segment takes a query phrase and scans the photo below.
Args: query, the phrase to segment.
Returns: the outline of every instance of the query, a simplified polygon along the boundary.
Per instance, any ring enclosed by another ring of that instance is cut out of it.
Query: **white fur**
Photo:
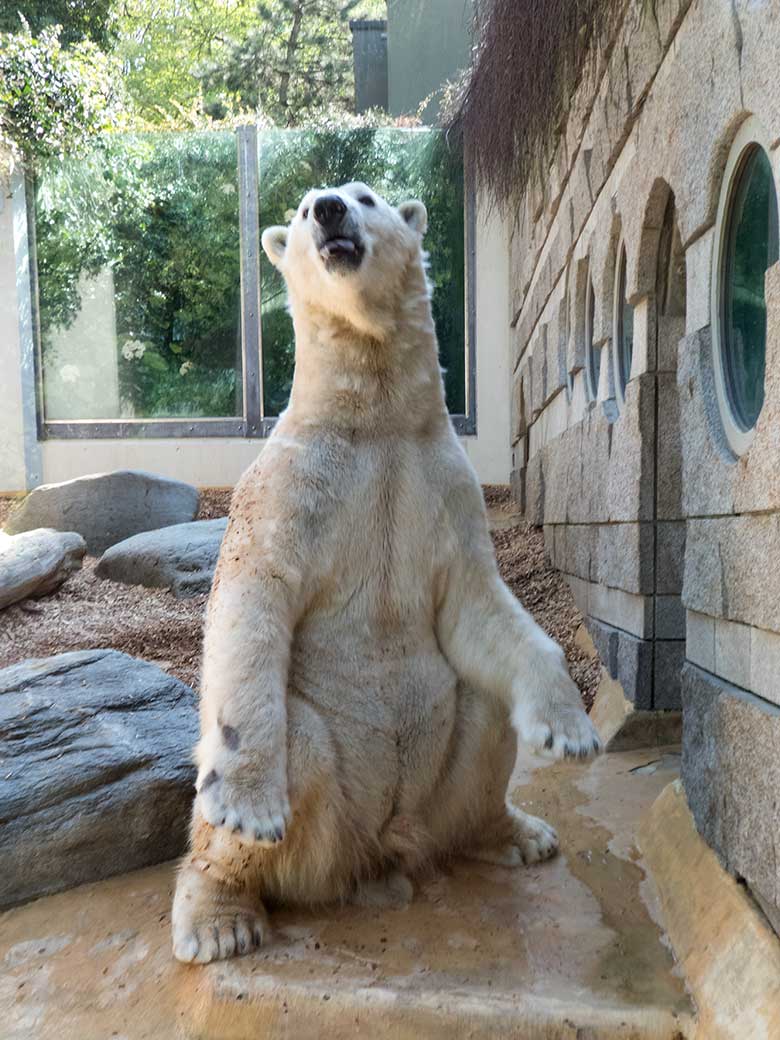
[[[462,852],[509,865],[552,855],[558,844],[551,827],[506,806],[505,794],[516,748],[509,717],[520,736],[539,751],[585,757],[599,747],[559,647],[544,634],[504,585],[497,571],[479,483],[447,416],[421,243],[427,217],[421,203],[363,205],[367,186],[354,183],[337,189],[366,250],[360,267],[353,272],[330,272],[320,256],[311,212],[319,192],[307,194],[289,227],[267,229],[262,246],[285,276],[296,335],[296,369],[290,403],[263,452],[236,489],[209,605],[205,642],[198,784],[190,853],[182,867],[173,914],[174,951],[181,960],[204,960],[239,952],[261,941],[267,926],[261,899],[305,903],[337,898],[376,898],[386,880],[412,876],[437,859]],[[231,913],[236,921],[235,942],[228,936]]]

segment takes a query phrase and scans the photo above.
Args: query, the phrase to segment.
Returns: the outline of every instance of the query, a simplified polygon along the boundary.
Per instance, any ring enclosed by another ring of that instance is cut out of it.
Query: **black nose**
[[[338,196],[332,195],[321,197],[315,202],[313,209],[315,220],[324,227],[331,227],[337,224],[345,214],[346,210],[346,205]]]

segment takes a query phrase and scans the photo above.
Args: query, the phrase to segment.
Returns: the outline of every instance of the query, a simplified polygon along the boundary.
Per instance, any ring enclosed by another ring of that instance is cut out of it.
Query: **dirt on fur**
[[[86,557],[83,569],[70,577],[56,593],[36,600],[29,599],[0,611],[0,668],[28,659],[79,649],[112,648],[155,663],[197,690],[199,678],[205,595],[178,600],[168,591],[121,584],[98,578],[95,573],[96,558]],[[507,584],[542,627],[563,646],[572,675],[588,708],[591,704],[600,676],[600,665],[575,645],[575,634],[583,619],[562,576],[551,568],[545,557],[542,531],[522,521],[506,487],[485,487],[485,497],[491,513],[492,535],[500,571]],[[202,489],[198,519],[211,519],[228,514],[231,488]],[[0,527],[16,500],[0,497]]]

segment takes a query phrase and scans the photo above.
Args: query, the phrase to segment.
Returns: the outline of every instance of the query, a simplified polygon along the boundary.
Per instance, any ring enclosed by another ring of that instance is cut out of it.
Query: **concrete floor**
[[[0,1036],[7,1040],[165,1040],[179,1036],[239,1040],[262,1037],[307,1038],[490,1038],[592,1040],[607,1038],[678,1040],[693,1035],[693,1010],[657,922],[655,895],[635,843],[639,818],[676,774],[679,760],[674,748],[608,754],[588,766],[558,765],[543,767],[531,759],[519,761],[512,795],[517,804],[554,822],[561,835],[563,853],[551,863],[513,870],[465,862],[419,885],[413,904],[402,910],[330,908],[315,912],[285,911],[273,915],[274,942],[256,955],[206,967],[185,967],[171,960],[169,933],[173,867],[167,864],[44,899],[0,915]]]

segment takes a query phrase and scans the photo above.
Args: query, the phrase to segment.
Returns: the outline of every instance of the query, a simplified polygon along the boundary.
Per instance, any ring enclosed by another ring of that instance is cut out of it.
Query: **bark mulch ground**
[[[0,668],[28,659],[79,649],[113,648],[152,662],[197,689],[200,661],[205,595],[179,601],[166,591],[119,584],[95,577],[95,558],[86,558],[83,569],[72,576],[56,593],[38,600],[27,600],[0,611]],[[564,580],[545,560],[542,532],[520,519],[506,488],[487,487],[484,492],[494,520],[493,537],[499,568],[506,582],[543,628],[564,647],[572,675],[590,708],[600,674],[598,662],[588,657],[573,641],[582,619]],[[207,519],[227,515],[231,490],[219,488],[202,491],[199,519]],[[0,527],[13,504],[13,499],[0,498]]]

